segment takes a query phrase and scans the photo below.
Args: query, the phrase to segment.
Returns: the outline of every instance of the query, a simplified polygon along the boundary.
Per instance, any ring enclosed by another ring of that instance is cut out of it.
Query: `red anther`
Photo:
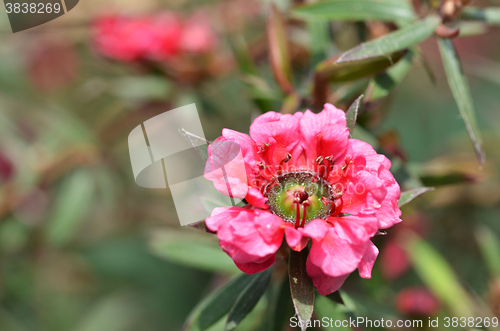
[[[318,178],[316,177],[312,177],[311,180],[311,182],[315,183],[318,182]]]
[[[281,162],[287,163],[292,157],[292,154],[290,153],[288,153],[286,157]]]
[[[266,144],[261,142],[257,142],[258,149],[260,149],[256,152],[259,153],[264,153],[266,152],[269,145],[270,144]]]
[[[347,156],[345,160],[345,164],[341,167],[342,172],[343,170],[343,175],[346,176],[349,166],[353,161],[352,160],[350,156]]]
[[[299,193],[300,203],[302,203],[306,201],[309,197],[308,193],[304,191],[303,191]]]
[[[321,202],[325,205],[330,204],[328,203],[332,204],[333,207],[334,205],[334,201],[331,200],[327,198],[322,196],[320,200],[321,200]]]

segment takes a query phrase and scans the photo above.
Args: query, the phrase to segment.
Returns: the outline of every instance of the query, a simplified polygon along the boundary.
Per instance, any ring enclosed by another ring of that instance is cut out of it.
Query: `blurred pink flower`
[[[397,310],[403,314],[415,317],[425,317],[432,316],[438,312],[440,308],[440,303],[438,299],[427,289],[423,287],[410,287],[405,289],[398,293],[395,304]]]
[[[205,175],[220,192],[227,195],[226,180],[214,170],[224,165],[229,181],[236,190],[232,192],[235,197],[245,198],[249,204],[242,208],[234,207],[216,208],[206,222],[207,228],[217,233],[222,248],[242,271],[249,273],[261,272],[275,262],[276,252],[281,245],[284,235],[288,244],[293,250],[300,251],[312,240],[312,245],[307,261],[307,271],[320,293],[324,295],[334,292],[341,286],[350,273],[357,269],[361,277],[370,278],[373,265],[379,252],[370,240],[378,230],[390,227],[400,221],[400,211],[398,205],[400,189],[389,170],[391,163],[385,156],[377,154],[369,144],[355,139],[349,139],[345,113],[328,103],[320,114],[309,112],[284,115],[272,112],[259,116],[250,127],[250,136],[227,129],[209,148],[209,159],[206,166]],[[225,162],[234,153],[232,145],[222,142],[233,142],[240,146],[246,169]]]
[[[136,18],[117,16],[104,16],[96,20],[93,24],[94,31],[93,38],[93,43],[97,51],[102,55],[109,58],[120,61],[136,61],[146,56],[153,42],[154,35],[148,20],[143,18]]]
[[[216,42],[216,37],[208,20],[204,16],[194,15],[184,22],[178,14],[170,12],[163,12],[158,14],[142,17],[130,17],[114,15],[104,16],[96,19],[93,25],[93,43],[98,53],[111,59],[127,62],[142,60],[154,60],[161,61],[185,53],[205,53],[210,51]]]
[[[396,279],[406,272],[410,267],[410,263],[409,258],[406,252],[395,240],[391,240],[386,243],[381,252],[381,270],[382,274],[386,279],[391,280]]]
[[[396,228],[392,235],[392,239],[388,241],[381,250],[380,256],[381,262],[381,272],[383,277],[389,280],[393,280],[398,278],[404,274],[410,267],[410,262],[408,254],[401,245],[404,240],[405,236],[408,231],[413,232],[422,237],[426,237],[428,230],[428,218],[421,212],[416,211],[403,217],[404,221],[401,225]]]
[[[202,14],[197,14],[189,18],[185,23],[183,32],[182,36],[181,45],[183,51],[194,53],[204,53],[209,52],[213,48],[216,43],[217,39],[215,33],[210,27],[210,23],[207,17]]]
[[[15,172],[14,166],[13,166],[12,162],[8,159],[6,155],[4,155],[0,150],[0,182],[8,180],[12,178]]]

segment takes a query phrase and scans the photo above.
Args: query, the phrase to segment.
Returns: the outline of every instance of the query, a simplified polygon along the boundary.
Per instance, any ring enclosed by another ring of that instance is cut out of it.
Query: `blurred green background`
[[[127,134],[144,120],[173,108],[195,102],[208,140],[218,138],[223,127],[246,132],[252,120],[261,113],[252,101],[256,96],[236,64],[228,38],[244,35],[261,78],[266,99],[272,110],[279,111],[283,100],[272,77],[266,48],[265,23],[267,1],[190,1],[86,1],[62,18],[31,30],[12,34],[5,14],[0,17],[0,331],[68,331],[180,330],[189,313],[200,300],[238,271],[219,249],[213,236],[180,226],[169,190],[144,189],[135,184],[128,154]],[[435,39],[428,40],[420,46],[436,83],[419,62],[389,96],[371,108],[360,118],[360,124],[378,140],[378,148],[393,160],[393,172],[404,189],[412,188],[415,181],[437,188],[403,208],[403,222],[374,240],[381,251],[371,280],[361,280],[357,274],[351,275],[343,288],[344,308],[317,299],[316,315],[409,318],[416,314],[397,305],[397,294],[407,287],[422,286],[433,292],[441,307],[431,313],[441,317],[461,314],[459,301],[489,317],[500,316],[500,175],[500,28],[487,27],[479,34],[455,40],[468,77],[487,156],[486,164],[480,168],[451,92],[448,88]],[[90,21],[105,10],[136,15],[162,10],[189,13],[200,10],[208,13],[219,40],[213,55],[224,69],[186,82],[142,67],[109,61],[97,55],[91,44]],[[295,77],[310,77],[315,60],[310,50],[316,43],[302,22],[291,20],[288,28]],[[357,22],[331,22],[332,43],[324,50],[329,57],[355,46],[373,33],[368,24]],[[262,320],[266,311],[258,306],[240,329],[264,330],[252,320]],[[354,98],[341,100],[349,84],[332,85],[338,96],[331,100],[344,110]],[[404,248],[402,243],[409,230],[426,239]]]

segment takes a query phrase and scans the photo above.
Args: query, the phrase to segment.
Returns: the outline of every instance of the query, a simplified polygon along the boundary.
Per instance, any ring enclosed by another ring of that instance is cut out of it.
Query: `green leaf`
[[[150,249],[156,255],[178,264],[185,265],[190,267],[215,272],[235,274],[240,271],[235,265],[231,258],[220,248],[216,241],[201,233],[189,234],[179,231],[170,231],[164,233],[156,234],[150,242]]]
[[[344,305],[344,302],[341,296],[339,291],[338,290],[330,294],[325,296],[325,297],[334,302],[339,304]]]
[[[292,74],[290,58],[287,41],[285,21],[283,16],[274,3],[273,3],[268,14],[266,26],[267,32],[269,52],[271,67],[275,78],[278,84],[284,92],[288,94],[293,91],[292,82]]]
[[[74,330],[79,331],[118,331],[127,330],[130,326],[135,324],[140,318],[141,312],[137,310],[136,302],[136,298],[127,294],[118,293],[104,298],[93,304]]]
[[[471,22],[463,21],[458,24],[457,28],[459,28],[459,37],[466,37],[478,35],[487,33],[489,29],[487,24],[480,22]]]
[[[316,66],[316,74],[324,84],[324,81],[337,82],[343,82],[350,81],[369,76],[374,75],[398,62],[406,53],[406,51],[400,51],[387,56],[375,57],[353,62],[346,62],[338,63],[337,61],[338,57],[327,59],[323,61]]]
[[[422,187],[420,188],[413,189],[406,191],[402,192],[398,203],[399,207],[401,207],[413,200],[421,195],[430,191],[434,190],[434,188],[432,187]]]
[[[315,289],[313,283],[306,270],[306,262],[308,254],[308,249],[304,248],[300,253],[293,250],[290,251],[289,266],[289,281],[292,298],[297,316],[304,324],[302,331],[306,329],[305,323],[311,319],[314,307]]]
[[[312,63],[314,66],[326,58],[329,50],[333,46],[332,41],[330,37],[329,26],[328,22],[324,20],[319,19],[315,19],[307,22],[307,26],[310,37],[310,50],[312,54]]]
[[[167,99],[172,87],[170,82],[162,77],[158,76],[131,76],[117,79],[114,81],[112,86],[113,92],[117,97],[129,100],[131,99],[136,100],[163,100]]]
[[[288,275],[282,279],[280,283],[274,286],[271,295],[271,299],[269,300],[268,311],[268,317],[265,326],[267,331],[284,330],[288,320],[294,313],[293,302],[292,304]]]
[[[47,228],[47,237],[51,244],[55,246],[63,246],[67,244],[76,236],[81,224],[91,207],[94,196],[94,180],[91,172],[86,169],[80,169],[73,172],[64,178],[59,189],[56,197],[54,209]]]
[[[376,137],[375,137],[369,132],[360,126],[359,125],[354,128],[354,131],[352,135],[352,138],[356,139],[361,140],[370,144],[374,149],[378,149],[380,144],[379,143]]]
[[[356,61],[369,58],[377,57],[399,51],[408,48],[425,40],[432,35],[435,29],[441,21],[439,17],[432,15],[413,23],[393,32],[376,39],[363,43],[344,53],[340,57],[337,61],[337,63]]]
[[[475,234],[476,240],[480,249],[484,259],[490,271],[492,278],[496,278],[500,277],[500,240],[492,231],[492,230],[485,226],[482,226],[476,230]]]
[[[248,51],[248,47],[245,40],[241,34],[233,34],[228,39],[228,40],[240,69],[244,74],[244,81],[249,89],[254,102],[261,111],[263,113],[270,111],[275,110],[270,98],[270,89],[265,81],[259,78],[257,70]]]
[[[415,19],[415,15],[409,2],[402,0],[328,0],[302,4],[295,7],[292,12],[295,16],[306,19],[315,20],[319,19],[359,21],[374,20],[394,22],[405,21],[410,21]]]
[[[315,313],[321,321],[323,318],[327,318],[328,320],[339,321],[347,320],[346,316],[342,312],[339,305],[333,302],[324,296],[317,296],[315,304]],[[328,325],[327,327],[323,327],[322,330],[343,330],[347,331],[352,329],[348,327],[339,326],[341,327],[335,327],[335,325]]]
[[[363,97],[363,95],[360,95],[353,103],[349,108],[346,113],[346,117],[347,125],[349,130],[351,138],[353,133],[356,122],[359,107],[361,100]]]
[[[478,128],[470,90],[461,65],[458,55],[451,39],[446,39],[438,38],[438,43],[442,58],[444,67],[450,88],[460,111],[460,114],[464,121],[468,132],[473,144],[476,154],[481,165],[484,164],[485,156],[482,144],[482,139]]]
[[[500,8],[497,7],[481,8],[466,6],[461,13],[461,18],[469,20],[473,20],[480,21],[495,25],[500,25]]]
[[[457,173],[452,173],[440,175],[421,175],[420,178],[421,182],[426,186],[430,186],[434,187],[436,186],[451,185],[465,183],[471,183],[475,181],[475,178],[470,175],[456,172]]]
[[[372,102],[376,101],[388,96],[393,89],[405,78],[411,68],[414,52],[410,50],[398,63],[391,67],[386,71],[378,75],[372,80],[368,89],[370,92],[369,97],[369,101]]]
[[[258,273],[240,294],[230,311],[226,322],[225,331],[233,331],[255,306],[263,294],[268,284],[274,268],[271,267],[262,272]]]
[[[230,311],[236,301],[241,293],[259,274],[241,274],[233,279],[223,287],[210,295],[200,303],[195,308],[188,318],[183,330],[188,331],[203,331],[208,329]]]
[[[295,113],[301,104],[302,99],[300,95],[294,92],[293,92],[289,94],[288,94],[283,101],[283,104],[280,112],[284,114],[291,114]]]
[[[408,243],[407,250],[413,265],[417,273],[425,284],[431,289],[441,301],[447,305],[455,316],[474,316],[472,305],[469,295],[460,284],[454,272],[447,262],[434,248],[424,241],[414,236]]]

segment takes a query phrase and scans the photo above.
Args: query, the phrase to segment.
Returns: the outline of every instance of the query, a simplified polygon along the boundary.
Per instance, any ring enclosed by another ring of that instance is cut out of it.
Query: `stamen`
[[[296,215],[295,228],[297,229],[300,225],[300,207],[299,198],[297,198],[295,199],[296,209]]]
[[[307,219],[307,207],[309,206],[309,202],[307,201],[306,201],[302,204],[303,206],[303,216],[302,221],[300,226],[303,227],[304,227]]]
[[[285,163],[286,163],[291,159],[292,155],[291,153],[288,153],[286,157],[284,157],[286,158],[281,161]]]
[[[335,200],[334,207],[334,208],[331,214],[329,215],[333,216],[337,216],[341,213],[343,205],[343,200],[341,196],[339,199]]]
[[[331,156],[327,156],[326,158],[325,156],[325,161],[328,161],[328,165],[325,172],[324,177],[326,180],[329,177],[330,173],[333,168],[334,164],[333,157]]]

